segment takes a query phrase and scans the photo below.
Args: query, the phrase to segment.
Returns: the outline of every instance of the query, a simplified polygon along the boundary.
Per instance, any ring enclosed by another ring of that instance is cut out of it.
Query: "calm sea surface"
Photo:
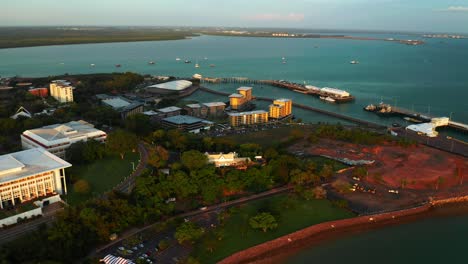
[[[408,46],[390,42],[322,39],[281,39],[202,36],[188,40],[174,41],[89,44],[9,49],[0,50],[0,76],[46,76],[68,73],[72,74],[120,71],[131,71],[156,75],[191,76],[197,72],[204,76],[223,77],[237,76],[258,79],[281,79],[319,86],[335,87],[346,90],[355,95],[357,99],[354,103],[338,105],[327,104],[313,97],[268,87],[255,87],[254,94],[280,97],[286,97],[318,107],[348,114],[381,123],[392,123],[392,119],[381,119],[373,115],[362,111],[362,107],[370,103],[386,102],[411,109],[440,116],[449,116],[451,112],[454,120],[468,123],[468,40],[444,40],[428,39],[426,45],[418,46]],[[307,121],[324,121],[323,117],[297,110],[297,115]],[[191,98],[200,100],[212,97],[198,92]],[[215,86],[221,90],[234,91],[235,86]],[[350,65],[350,60],[360,60],[360,65]],[[202,66],[197,69],[193,68],[196,61]],[[281,64],[282,56],[286,58],[287,64]],[[192,60],[192,64],[182,63],[186,59]],[[148,61],[156,61],[156,65],[148,65]],[[393,36],[407,39],[412,37],[406,36]],[[121,64],[122,68],[116,68],[114,64]],[[218,100],[225,100],[225,98],[214,97]],[[214,69],[208,66],[215,63]]]
[[[449,218],[436,218],[428,219],[413,223],[390,227],[383,229],[351,236],[332,241],[326,242],[317,246],[305,249],[296,255],[289,258],[285,263],[293,264],[308,263],[337,264],[347,263],[352,264],[365,264],[369,263],[390,264],[400,263],[425,264],[437,264],[468,263],[466,252],[468,252],[468,245],[465,240],[468,235],[468,216],[460,216]]]
[[[404,121],[398,118],[381,118],[363,111],[362,107],[370,103],[386,102],[411,109],[440,116],[453,115],[454,120],[468,124],[468,40],[448,40],[428,39],[427,44],[420,46],[410,46],[387,42],[322,39],[276,39],[202,36],[188,40],[178,41],[91,44],[8,49],[0,50],[0,76],[46,76],[50,75],[127,71],[156,75],[191,76],[196,73],[213,77],[247,77],[255,79],[281,79],[324,87],[335,87],[346,90],[356,96],[356,101],[348,104],[334,105],[322,102],[316,98],[268,86],[254,86],[254,94],[272,97],[285,97],[303,103],[384,124]],[[361,234],[331,242],[309,249],[290,259],[289,263],[467,263],[466,254],[468,247],[465,240],[468,235],[468,216],[442,219],[433,219]],[[315,122],[336,120],[295,108],[294,114],[306,121]],[[228,99],[198,91],[187,100],[211,101]],[[238,85],[211,85],[215,89],[234,92]],[[444,133],[465,138],[461,133],[445,131]],[[408,39],[415,37],[387,35],[391,37]],[[258,108],[267,107],[267,103],[259,102]],[[351,65],[350,60],[358,60],[361,64]],[[192,60],[192,64],[182,63],[186,59]],[[156,61],[155,66],[148,65],[148,61]],[[281,64],[282,57],[286,58],[287,64]],[[197,61],[202,68],[193,68]],[[122,68],[115,68],[114,64],[121,64]],[[215,63],[214,69],[208,66]]]

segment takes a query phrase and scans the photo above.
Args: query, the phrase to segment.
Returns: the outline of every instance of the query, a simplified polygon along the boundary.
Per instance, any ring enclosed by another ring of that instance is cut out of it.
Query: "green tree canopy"
[[[191,171],[200,169],[206,166],[208,160],[205,154],[204,154],[199,151],[195,150],[191,150],[183,153],[181,157],[182,164]]]
[[[180,244],[187,243],[185,242],[192,243],[203,235],[204,231],[204,229],[200,227],[198,227],[195,223],[191,222],[185,222],[180,225],[180,226],[176,228],[175,237]]]
[[[263,212],[249,219],[249,223],[252,228],[256,229],[260,229],[264,232],[277,228],[278,224],[275,218],[271,213]]]
[[[125,153],[131,151],[136,148],[138,141],[138,140],[135,134],[124,131],[125,130],[118,130],[109,134],[107,138],[107,148],[111,151],[119,154],[122,160],[124,157]]]

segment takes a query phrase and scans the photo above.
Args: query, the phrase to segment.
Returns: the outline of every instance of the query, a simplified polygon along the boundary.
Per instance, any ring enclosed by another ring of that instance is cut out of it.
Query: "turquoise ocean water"
[[[202,36],[188,40],[174,41],[90,44],[6,49],[0,50],[0,76],[47,76],[68,73],[72,74],[83,73],[122,71],[130,71],[158,75],[191,76],[196,72],[205,76],[222,77],[238,76],[259,79],[281,79],[319,86],[336,87],[350,92],[358,98],[353,104],[329,105],[313,98],[287,91],[274,91],[256,89],[253,93],[289,97],[302,102],[360,117],[377,120],[377,118],[362,112],[362,107],[369,103],[378,103],[381,99],[385,102],[427,113],[443,116],[449,116],[451,111],[454,119],[468,124],[468,40],[448,40],[428,39],[426,45],[418,46],[409,46],[390,42],[323,39],[279,39]],[[361,64],[351,65],[350,60],[358,60]],[[183,64],[184,59],[190,59],[193,64]],[[156,61],[156,66],[147,65],[150,60]],[[287,64],[281,64],[281,57],[286,57]],[[202,68],[195,69],[194,64],[198,61]],[[392,36],[398,38],[415,38],[408,36]],[[116,68],[114,64],[122,64],[122,68]],[[208,64],[216,64],[215,68],[210,68]],[[236,87],[219,87],[230,90]],[[175,61],[178,56],[182,61]]]
[[[387,42],[325,39],[279,39],[203,36],[188,40],[176,41],[92,44],[7,49],[0,50],[0,76],[47,76],[51,75],[127,71],[157,75],[167,75],[189,77],[196,73],[213,77],[247,77],[255,79],[280,79],[320,86],[335,87],[346,90],[356,96],[356,102],[338,105],[327,104],[313,97],[267,86],[254,86],[254,94],[272,97],[286,97],[302,103],[384,124],[404,121],[398,118],[380,118],[361,109],[369,103],[385,102],[439,116],[448,116],[452,113],[454,120],[468,124],[468,40],[450,40],[428,39],[426,44],[421,46],[410,46]],[[425,221],[371,232],[331,242],[309,249],[290,259],[290,263],[346,263],[468,263],[466,259],[467,246],[464,240],[468,234],[468,217],[458,217]],[[337,120],[301,110],[294,109],[295,115],[307,121],[313,122]],[[212,101],[227,101],[224,97],[198,92],[188,98],[189,100]],[[236,85],[212,85],[214,89],[234,92]],[[414,36],[378,35],[376,37],[414,38]],[[267,107],[267,103],[259,102],[258,108]],[[443,132],[464,138],[457,132]],[[358,60],[361,64],[351,65],[350,60]],[[157,65],[150,66],[147,62],[155,60]],[[282,57],[286,58],[288,64],[281,64]],[[192,60],[192,64],[182,63],[186,59]],[[193,68],[197,61],[202,68]],[[114,64],[122,64],[122,68],[115,68]],[[214,69],[208,66],[215,63]],[[181,58],[179,62],[174,59]]]

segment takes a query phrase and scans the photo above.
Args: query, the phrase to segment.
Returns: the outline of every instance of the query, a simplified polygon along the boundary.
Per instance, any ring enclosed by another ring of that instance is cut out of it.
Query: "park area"
[[[355,216],[352,212],[336,206],[331,202],[327,200],[305,200],[293,194],[284,194],[255,201],[242,206],[233,208],[229,210],[229,215],[221,226],[217,227],[216,232],[222,233],[223,239],[215,242],[217,243],[212,252],[208,251],[206,245],[210,243],[209,236],[204,236],[201,241],[195,244],[194,256],[203,263],[215,263],[234,253],[253,246],[319,223],[333,220],[349,218]],[[275,218],[278,224],[277,228],[266,232],[254,229],[249,224],[249,219],[261,212],[270,212]]]
[[[127,153],[123,160],[117,155],[109,155],[100,160],[97,160],[91,164],[75,165],[65,172],[68,179],[67,187],[68,193],[66,200],[69,204],[76,205],[110,190],[132,173],[133,169],[132,161],[136,167],[138,165],[139,155],[138,153]],[[84,190],[76,191],[76,185],[70,183],[71,180],[75,184],[82,179],[89,184],[88,188],[85,187]]]

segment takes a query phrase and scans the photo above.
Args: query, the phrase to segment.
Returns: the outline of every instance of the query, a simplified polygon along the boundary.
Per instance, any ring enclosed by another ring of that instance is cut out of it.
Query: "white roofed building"
[[[246,163],[250,162],[250,158],[239,158],[237,153],[235,152],[231,152],[226,154],[222,153],[215,153],[211,154],[209,153],[205,153],[208,159],[208,163],[212,163],[213,164],[217,167],[221,167],[234,166],[244,163]]]
[[[23,149],[28,149],[40,147],[47,150],[53,154],[65,159],[66,149],[68,148],[74,143],[82,141],[86,141],[92,139],[102,142],[106,141],[107,134],[103,131],[96,129],[93,125],[82,120],[78,121],[73,121],[68,123],[45,126],[41,128],[24,131],[21,136],[21,140]]]
[[[347,92],[339,89],[327,87],[325,87],[320,90],[323,93],[329,94],[334,96],[343,97],[348,97],[351,95]]]
[[[152,85],[145,88],[148,92],[149,92],[157,94],[171,94],[175,93],[179,94],[183,92],[185,90],[191,87],[193,84],[192,82],[185,80],[176,80],[178,81],[173,81]]]
[[[72,166],[71,164],[41,148],[35,148],[0,156],[0,208],[10,207],[20,203],[40,197],[55,194],[65,194],[67,193],[64,169]]]

